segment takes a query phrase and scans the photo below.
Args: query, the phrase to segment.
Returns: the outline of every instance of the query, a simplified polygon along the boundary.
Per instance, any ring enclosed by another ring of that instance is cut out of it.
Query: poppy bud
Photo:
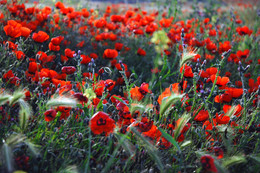
[[[245,69],[244,68],[245,73],[250,67],[250,65],[247,65]]]
[[[181,33],[181,35],[182,39],[183,39],[185,35],[184,34],[184,28],[182,28]]]
[[[77,69],[73,66],[64,66],[66,67],[62,67],[61,71],[62,69],[62,73],[71,74],[73,74],[76,70]]]
[[[6,48],[9,48],[9,42],[5,42],[7,43],[5,44]]]

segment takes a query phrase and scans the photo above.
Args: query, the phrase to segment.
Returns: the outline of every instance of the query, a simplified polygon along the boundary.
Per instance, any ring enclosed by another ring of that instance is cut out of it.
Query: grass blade
[[[136,130],[137,129],[133,127],[131,128],[130,128],[133,133],[140,139],[141,142],[142,140],[145,145],[144,146],[148,151],[148,153],[155,162],[157,165],[160,171],[163,172],[164,168],[164,166],[162,162],[161,161],[162,159],[160,158],[158,150],[143,136]]]
[[[161,133],[162,133],[163,137],[169,141],[171,143],[177,148],[180,153],[181,151],[181,150],[176,140],[170,135],[163,130],[164,129],[158,128]]]

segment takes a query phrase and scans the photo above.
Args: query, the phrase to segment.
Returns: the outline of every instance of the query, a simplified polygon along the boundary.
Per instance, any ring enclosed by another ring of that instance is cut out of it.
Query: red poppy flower
[[[147,83],[142,83],[139,89],[139,92],[144,95],[146,95],[146,94],[151,92],[149,89],[149,84]]]
[[[55,37],[51,39],[52,44],[56,46],[59,45],[60,45],[60,44],[64,38],[63,36],[57,36],[59,37]]]
[[[140,122],[135,125],[139,128],[137,129],[141,131],[139,132],[145,132],[149,131],[152,127],[153,125],[153,121],[149,120],[147,117],[143,117],[141,121],[142,122]]]
[[[220,86],[224,86],[225,85],[230,81],[228,77],[222,77],[218,76],[217,78],[216,85]],[[216,75],[211,75],[210,78],[212,82],[213,84],[216,78]]]
[[[81,59],[81,64],[88,64],[91,60],[91,58],[87,55],[82,55],[84,54],[80,55],[80,56],[82,60]]]
[[[49,44],[49,50],[52,51],[59,51],[60,50],[60,46],[58,44],[57,46],[55,45],[51,42]]]
[[[204,78],[208,78],[209,76],[209,74],[203,70],[200,70],[199,75],[200,77]]]
[[[21,33],[21,37],[22,36],[27,38],[30,34],[32,32],[31,29],[30,29],[26,27],[21,27],[20,29]]]
[[[45,116],[45,121],[49,122],[54,120],[56,116],[57,112],[55,109],[51,109],[47,110],[44,114]]]
[[[116,44],[115,42],[115,48],[117,51],[121,51],[124,45],[121,43],[117,42]]]
[[[161,133],[155,125],[153,124],[150,130],[146,132],[141,133],[146,137],[148,137],[152,140],[158,140],[161,136],[162,134]]]
[[[133,32],[134,34],[139,35],[144,35],[144,31],[141,29],[134,29]]]
[[[39,59],[42,63],[44,65],[49,62],[53,61],[56,57],[57,56],[53,55],[48,56],[45,52],[40,51],[35,55],[39,57]]]
[[[244,59],[248,58],[250,52],[249,49],[245,49],[244,51],[238,50],[236,56],[237,54],[237,57],[241,60],[246,60]]]
[[[97,96],[102,96],[103,92],[104,92],[105,88],[110,91],[112,90],[115,85],[115,82],[113,80],[109,79],[105,81],[103,80],[99,80],[98,83],[94,84],[93,85],[94,92],[95,92]]]
[[[230,120],[230,117],[228,116],[226,116],[223,114],[218,115],[218,113],[216,113],[216,122],[219,124],[228,124]]]
[[[82,15],[84,18],[88,18],[90,14],[89,11],[85,8],[84,7],[81,11]]]
[[[239,63],[240,59],[241,58],[238,58],[236,54],[231,53],[229,57],[228,58],[228,62],[232,62],[232,61],[237,64]]]
[[[219,147],[215,147],[214,146],[213,151],[215,155],[215,157],[216,155],[218,159],[222,159],[224,157],[224,153],[222,149]]]
[[[62,2],[58,1],[55,5],[55,6],[57,9],[61,9],[65,8],[65,6]]]
[[[123,71],[122,65],[123,66],[125,71],[129,70],[128,69],[127,65],[123,63],[117,63],[115,66],[118,71]]]
[[[138,48],[137,53],[137,55],[144,56],[146,56],[146,54],[145,50],[144,50],[140,48]]]
[[[64,68],[63,66],[61,70],[63,72],[61,73],[72,74],[76,71],[76,68],[73,66],[64,66]]]
[[[25,58],[25,54],[21,51],[15,51],[16,56],[18,60],[21,60]]]
[[[208,60],[212,60],[216,57],[214,55],[206,54],[206,57],[204,57]]]
[[[212,172],[216,173],[218,172],[216,167],[214,163],[214,158],[209,155],[205,155],[201,157],[200,161],[202,165],[203,170],[206,172]]]
[[[204,121],[208,119],[209,118],[209,114],[207,110],[201,110],[198,114],[194,119],[196,121]]]
[[[97,59],[98,57],[99,56],[95,53],[91,53],[89,54],[90,58]]]
[[[68,61],[69,60],[68,57],[67,57],[63,55],[61,55],[61,62],[63,62],[63,63]]]
[[[237,33],[242,36],[245,35],[249,35],[250,36],[251,35],[253,31],[248,28],[247,26],[242,26],[244,27],[237,27],[236,30]]]
[[[105,113],[100,111],[93,115],[93,116],[90,121],[90,127],[92,132],[97,135],[104,133],[105,133],[106,136],[111,133],[113,133],[113,131],[115,127],[115,121],[109,117],[109,115]]]
[[[164,18],[159,21],[160,25],[165,28],[171,27],[170,26],[173,20],[173,17],[169,19]]]
[[[8,72],[3,75],[3,79],[5,83],[6,82],[10,79],[14,77],[14,75],[12,71],[13,70],[9,70]]]
[[[257,79],[256,83],[254,80],[255,79],[249,79],[248,83],[249,87],[250,87],[249,92],[250,93],[254,92],[258,90],[258,86],[260,85],[260,75]],[[242,87],[242,84],[241,85]]]
[[[203,78],[207,78],[211,76],[212,75],[217,74],[217,70],[219,70],[215,67],[210,67],[206,69],[206,72],[202,70],[200,72],[200,76]]]
[[[242,81],[236,81],[235,84],[236,86],[241,88],[242,86]],[[250,79],[249,78],[249,80],[250,80]]]
[[[44,42],[48,40],[49,38],[49,36],[46,32],[40,31],[37,33],[33,33],[32,37],[35,42],[43,43]]]
[[[217,48],[216,44],[211,41],[207,44],[206,48],[212,53],[215,53],[217,49]]]
[[[243,89],[241,88],[235,88],[229,87],[231,88],[226,88],[226,90],[228,91],[224,92],[230,94],[233,98],[237,98],[241,96],[243,93]]]
[[[183,67],[185,66],[184,73],[184,77],[191,78],[193,78],[194,74],[193,75],[192,68],[191,67],[185,64],[185,65],[180,68],[180,73],[184,72],[183,71]]]
[[[61,112],[60,119],[60,120],[65,119],[67,119],[70,115],[70,113],[71,107],[58,106],[56,109],[57,113],[58,111]]]
[[[104,59],[108,59],[111,60],[117,57],[118,55],[118,54],[117,50],[113,49],[106,49],[104,52],[103,57]]]
[[[82,48],[84,46],[85,42],[84,40],[80,42],[76,45],[76,46],[80,48]]]
[[[108,91],[110,91],[114,88],[115,84],[115,82],[113,80],[109,79],[108,79],[104,81],[105,86]]]
[[[69,58],[73,58],[75,53],[75,51],[70,50],[72,49],[66,48],[65,51],[65,56]]]
[[[226,77],[230,77],[231,75],[231,74],[228,70],[225,74]]]
[[[217,95],[214,100],[216,103],[230,102],[232,99],[232,95],[229,93],[223,93],[225,94]]]
[[[234,113],[235,116],[238,117],[241,115],[243,108],[239,103],[234,109],[235,112]],[[224,105],[223,108],[224,113],[227,113],[231,108],[231,106],[229,105]]]
[[[145,32],[149,34],[153,34],[153,32],[154,32],[158,29],[158,25],[155,23],[150,23],[150,24],[146,26],[145,31]]]
[[[13,50],[17,50],[18,46],[18,45],[10,41],[8,41],[4,42],[6,41],[2,42],[7,46],[7,44],[9,48]]]
[[[160,150],[164,150],[168,149],[172,146],[171,142],[170,142],[166,139],[164,137],[160,137],[162,138],[159,138],[157,144]],[[180,137],[182,137],[181,134]]]
[[[11,37],[16,38],[21,36],[21,30],[20,30],[22,26],[22,25],[13,20],[10,20],[8,21],[6,26],[4,26],[4,30],[6,34],[6,35]]]
[[[213,29],[209,31],[209,36],[216,36],[217,34],[216,30],[214,29]]]
[[[139,87],[135,86],[137,87],[133,88],[130,90],[131,96],[132,99],[140,101],[140,99],[141,101],[143,97],[144,97],[142,93],[139,91]]]
[[[231,49],[230,41],[225,41],[224,43],[220,42],[219,45],[219,54],[223,54],[222,53],[227,51]]]
[[[109,39],[112,41],[116,41],[117,39],[117,35],[112,33],[109,35]]]
[[[204,24],[205,24],[209,23],[210,19],[209,18],[205,18],[204,20]]]
[[[165,90],[158,98],[158,100],[157,100],[160,105],[161,105],[162,101],[165,97],[167,97],[171,96],[172,92],[177,93],[179,93],[179,83],[175,83],[170,86],[172,87],[166,88]],[[171,91],[170,89],[171,88]]]
[[[81,93],[75,93],[74,92],[73,97],[75,97],[78,101],[86,103],[88,102],[88,98]]]
[[[251,73],[247,73],[243,75],[247,78],[250,78],[252,76]]]
[[[40,66],[35,62],[31,62],[29,63],[28,72],[31,73],[35,73]]]
[[[98,28],[104,28],[106,26],[107,22],[104,18],[101,18],[99,19],[94,22],[94,26]]]
[[[123,17],[119,15],[111,15],[110,20],[113,22],[122,22],[123,21]]]

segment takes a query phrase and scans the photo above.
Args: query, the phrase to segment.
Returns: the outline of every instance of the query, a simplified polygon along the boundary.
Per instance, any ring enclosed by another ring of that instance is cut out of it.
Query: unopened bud
[[[244,68],[245,73],[250,67],[250,65],[247,65],[245,69]]]

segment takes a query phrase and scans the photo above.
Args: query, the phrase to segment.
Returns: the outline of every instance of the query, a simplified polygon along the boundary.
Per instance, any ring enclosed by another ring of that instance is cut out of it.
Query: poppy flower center
[[[140,89],[139,87],[139,91],[142,95],[146,95],[147,93],[148,92],[143,89]]]
[[[246,35],[246,32],[242,31],[241,32],[242,35]]]
[[[106,124],[106,120],[105,120],[102,118],[100,118],[97,122],[98,127],[99,126],[104,125]]]
[[[51,112],[50,114],[45,115],[48,117],[53,118],[55,117],[53,116]]]

